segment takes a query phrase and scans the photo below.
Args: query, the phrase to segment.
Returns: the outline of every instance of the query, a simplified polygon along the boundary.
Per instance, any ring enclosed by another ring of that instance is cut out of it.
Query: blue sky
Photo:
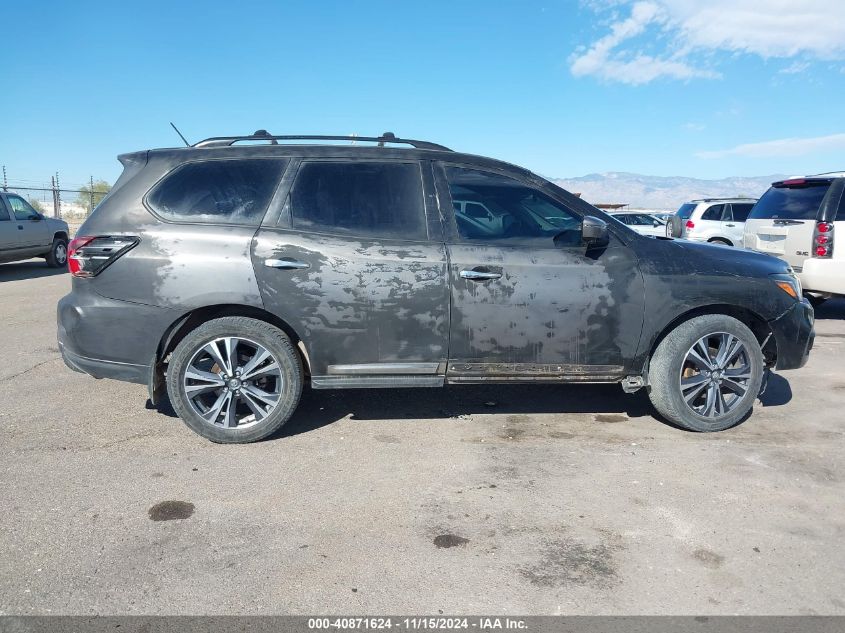
[[[840,0],[714,0],[576,1],[324,2],[39,2],[6,2],[2,69],[6,97],[0,100],[0,164],[6,165],[10,182],[45,181],[58,169],[65,184],[81,183],[91,176],[113,181],[120,172],[117,153],[180,143],[167,123],[174,120],[191,142],[213,135],[268,129],[276,133],[379,133],[385,130],[515,162],[547,176],[566,177],[608,171],[704,177],[845,170],[845,3]]]

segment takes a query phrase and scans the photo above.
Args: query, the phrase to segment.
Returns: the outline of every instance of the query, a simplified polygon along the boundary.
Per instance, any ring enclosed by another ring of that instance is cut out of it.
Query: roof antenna
[[[185,144],[186,146],[190,147],[190,144],[174,124],[173,122],[170,122],[171,127],[173,128]]]

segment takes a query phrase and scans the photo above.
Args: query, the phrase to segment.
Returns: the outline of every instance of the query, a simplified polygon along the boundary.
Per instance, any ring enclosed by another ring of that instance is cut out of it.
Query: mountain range
[[[552,178],[552,182],[573,193],[581,193],[581,197],[593,204],[628,204],[632,208],[673,211],[686,201],[701,198],[736,197],[748,197],[759,198],[773,182],[788,177],[783,175],[774,175],[754,177],[733,177],[711,180],[670,176],[653,176],[624,172],[606,172],[571,178]]]

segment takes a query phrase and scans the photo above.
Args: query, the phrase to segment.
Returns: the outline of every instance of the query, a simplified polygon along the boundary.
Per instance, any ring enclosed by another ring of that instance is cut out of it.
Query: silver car
[[[59,219],[46,217],[34,209],[25,199],[14,193],[0,192],[0,263],[22,260],[42,256],[50,267],[61,267],[66,266],[69,231],[67,223]]]
[[[757,200],[753,198],[711,198],[691,201],[682,205],[666,225],[666,236],[671,237],[682,238],[694,241],[715,243],[730,246],[742,246],[744,223]]]

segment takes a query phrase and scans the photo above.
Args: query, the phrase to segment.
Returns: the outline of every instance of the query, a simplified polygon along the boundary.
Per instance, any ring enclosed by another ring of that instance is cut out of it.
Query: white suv
[[[834,295],[845,295],[845,243],[835,248],[835,235],[840,234],[840,240],[845,240],[845,172],[832,172],[801,178],[794,178],[774,183],[753,208],[745,226],[744,241],[745,248],[779,257],[790,264],[799,277],[805,292],[814,304]]]
[[[683,238],[695,241],[716,243],[731,246],[742,246],[744,223],[756,201],[754,198],[712,198],[714,199],[693,200],[682,205],[666,225],[666,233],[667,237]]]

